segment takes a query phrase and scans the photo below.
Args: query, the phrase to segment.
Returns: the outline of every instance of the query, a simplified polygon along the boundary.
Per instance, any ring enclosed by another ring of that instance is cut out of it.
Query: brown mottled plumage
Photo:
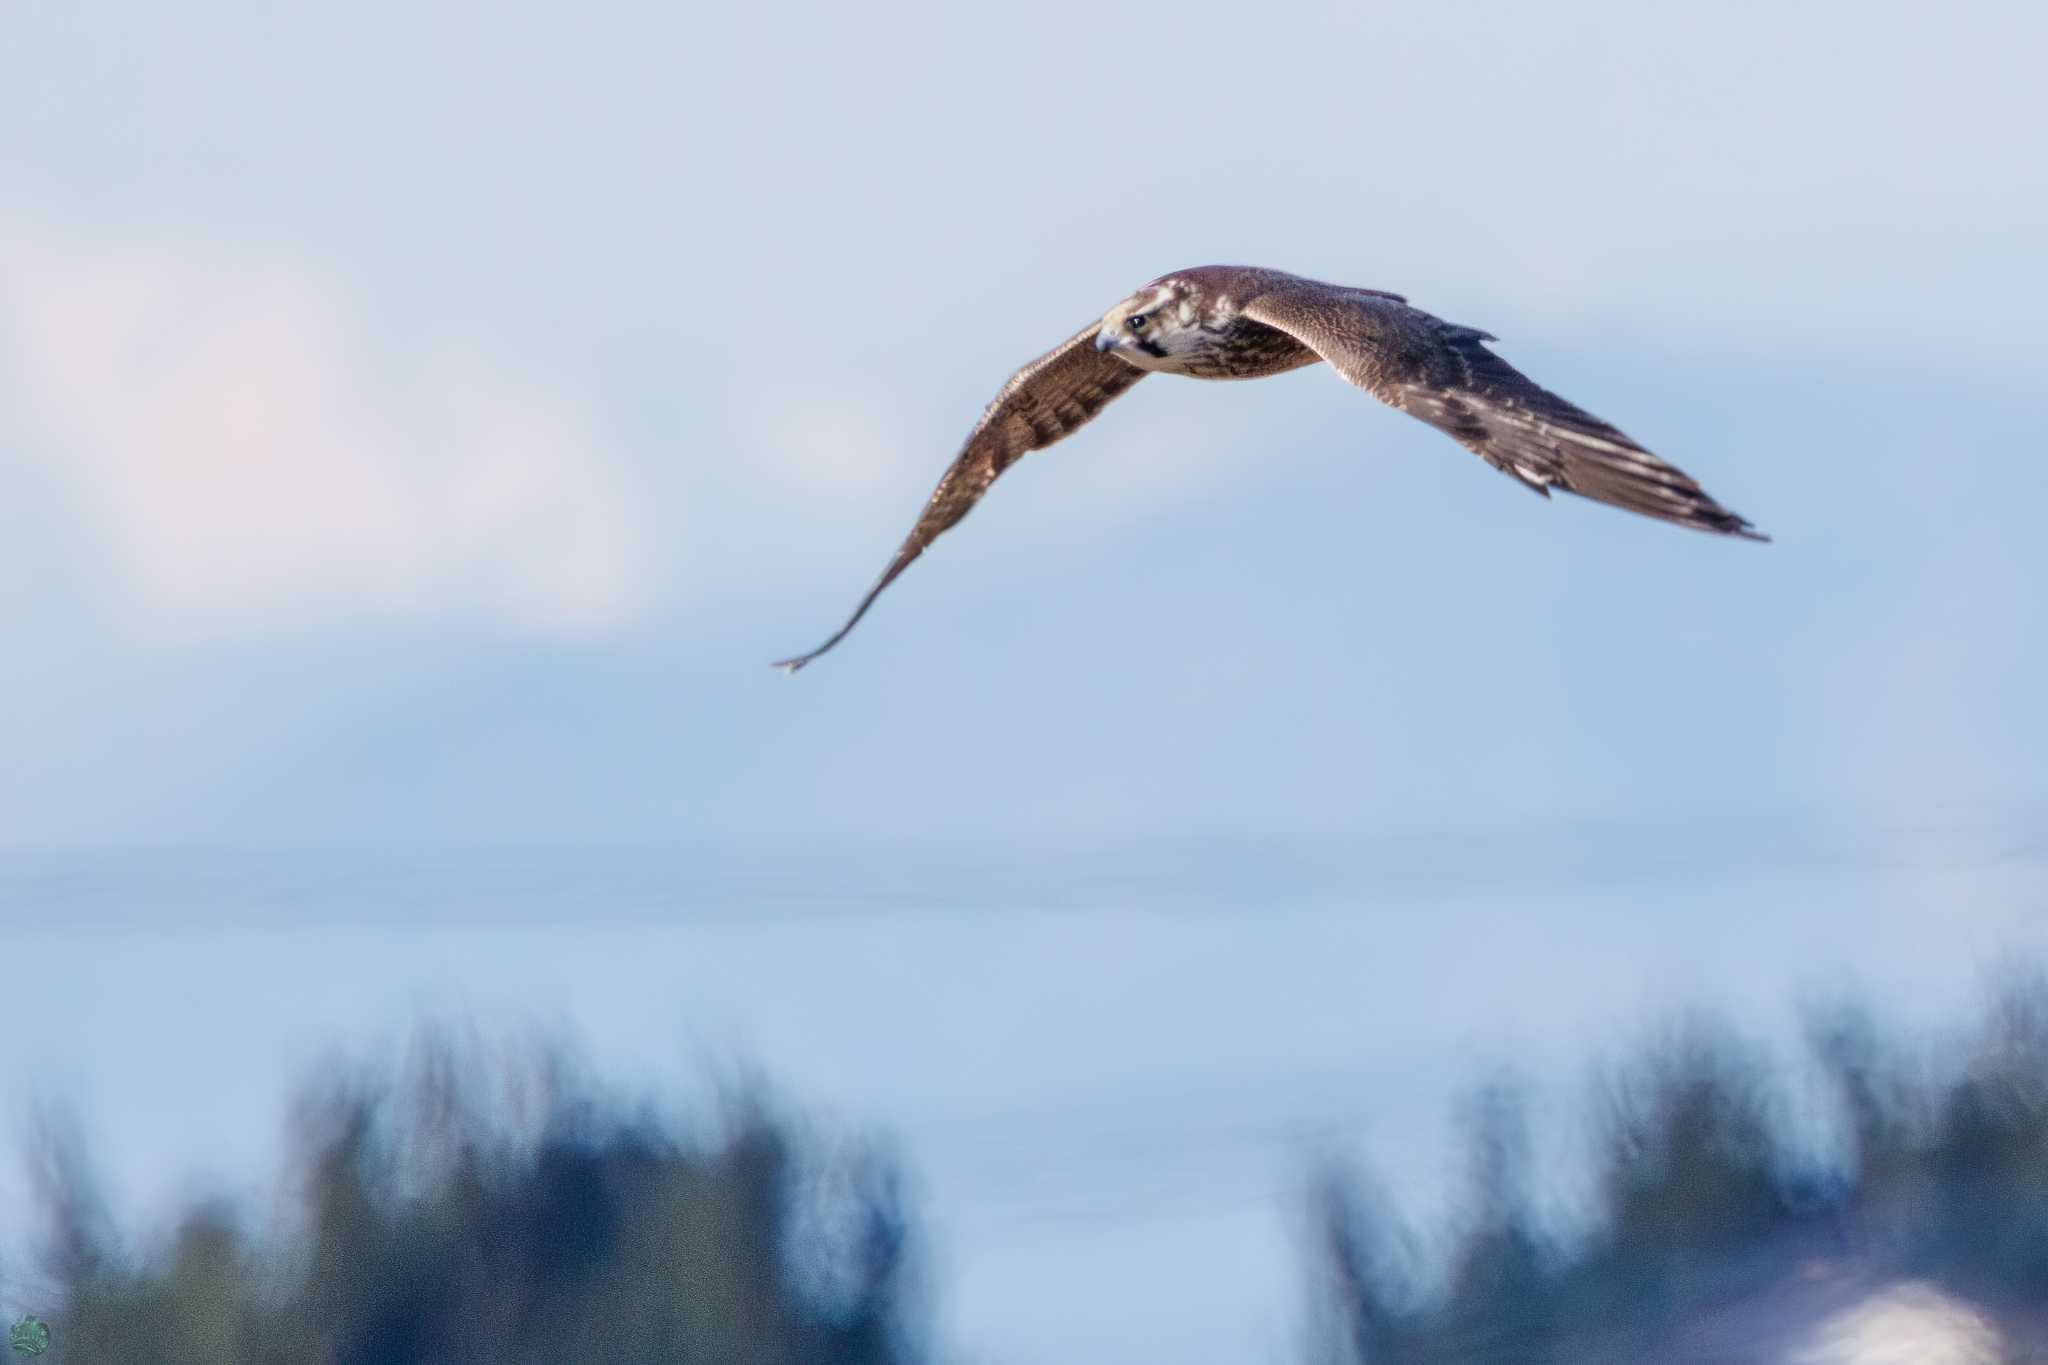
[[[1254,379],[1325,360],[1346,379],[1389,404],[1444,431],[1493,466],[1546,497],[1552,487],[1696,529],[1764,541],[1749,522],[1715,502],[1696,482],[1610,425],[1530,381],[1486,347],[1490,334],[1443,321],[1387,292],[1333,285],[1263,268],[1210,266],[1161,277],[1013,377],[986,410],[890,564],[843,627],[815,650],[776,665],[793,672],[839,643],[881,592],[942,533],[960,520],[1002,472],[1023,455],[1067,437],[1151,370],[1207,379]]]

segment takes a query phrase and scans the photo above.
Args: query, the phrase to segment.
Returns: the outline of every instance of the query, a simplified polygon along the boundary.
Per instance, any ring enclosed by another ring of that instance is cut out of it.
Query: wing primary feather
[[[1100,324],[1093,323],[1013,376],[988,407],[930,496],[920,517],[890,563],[842,627],[816,649],[771,665],[792,674],[842,642],[882,593],[940,535],[964,518],[999,476],[1025,454],[1058,442],[1086,423],[1147,373],[1115,356],[1097,351],[1093,343]]]
[[[818,647],[804,654],[774,662],[771,666],[789,674],[793,674],[834,647],[849,634],[883,591],[922,551],[922,547],[906,544],[860,602],[847,621]]]
[[[1449,435],[1493,466],[1541,494],[1556,488],[1680,526],[1758,541],[1769,541],[1747,520],[1719,504],[1693,479],[1607,423],[1533,382],[1484,344],[1494,338],[1478,329],[1446,322],[1400,301],[1304,280],[1289,280],[1250,301],[1245,316],[1287,332],[1313,349],[1351,383]]]

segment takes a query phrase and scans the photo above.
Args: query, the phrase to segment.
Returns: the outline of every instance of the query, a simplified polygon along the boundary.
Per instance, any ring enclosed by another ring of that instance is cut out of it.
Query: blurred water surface
[[[80,851],[0,854],[0,948],[8,967],[0,1089],[16,1107],[55,1097],[76,1108],[118,1199],[141,1226],[199,1188],[253,1194],[274,1187],[283,1100],[336,1054],[394,1045],[421,1014],[496,1033],[534,1029],[565,1038],[603,1075],[671,1097],[678,1111],[755,1074],[832,1136],[881,1135],[909,1168],[943,1340],[1011,1360],[1139,1354],[1208,1362],[1294,1354],[1300,1344],[1302,1183],[1312,1163],[1336,1154],[1381,1172],[1422,1217],[1441,1205],[1457,1162],[1447,1138],[1457,1097],[1504,1065],[1528,1075],[1539,1114],[1577,1106],[1589,1061],[1615,1054],[1676,1010],[1711,1006],[1768,1048],[1795,1036],[1803,1002],[1852,993],[1906,1031],[1939,1028],[1976,1000],[1987,970],[2015,957],[2048,957],[2048,845],[2032,812],[1963,812],[1906,826],[1730,812],[1687,824],[1606,824],[1378,839],[1186,841],[1004,852],[937,846],[302,852]],[[1542,1136],[1548,1169],[1569,1186],[1570,1125]],[[25,1207],[19,1171],[0,1175],[7,1208]],[[8,1218],[9,1254],[27,1235]]]

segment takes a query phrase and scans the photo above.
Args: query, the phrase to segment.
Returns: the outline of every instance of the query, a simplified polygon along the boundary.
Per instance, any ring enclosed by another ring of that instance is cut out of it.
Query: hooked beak
[[[1122,343],[1116,327],[1105,325],[1098,333],[1094,341],[1094,346],[1097,351],[1106,353],[1115,349]]]

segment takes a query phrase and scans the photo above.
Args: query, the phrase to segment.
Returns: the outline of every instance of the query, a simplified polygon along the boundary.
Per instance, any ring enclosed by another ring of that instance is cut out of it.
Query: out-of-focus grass
[[[1352,1362],[1691,1360],[1717,1358],[1709,1324],[1748,1318],[1753,1333],[1854,1298],[1825,1292],[1829,1280],[1853,1290],[1907,1282],[1932,1286],[2003,1318],[2013,1339],[2032,1341],[2048,1328],[2038,1309],[2048,1303],[2048,981],[2011,981],[1964,1045],[1936,1056],[1885,1038],[1865,1014],[1843,1008],[1813,1015],[1809,1037],[1822,1094],[1807,1094],[1725,1033],[1696,1021],[1605,1081],[1593,1161],[1597,1206],[1577,1231],[1563,1235],[1536,1207],[1521,1105],[1509,1089],[1490,1092],[1468,1133],[1474,1177],[1446,1266],[1431,1274],[1365,1180],[1335,1172],[1317,1188],[1315,1279],[1325,1359]],[[1786,1132],[1785,1113],[1826,1114],[1842,1137],[1839,1160],[1818,1161]]]
[[[406,1066],[330,1082],[304,1096],[293,1128],[297,1187],[289,1216],[254,1226],[218,1203],[191,1208],[166,1245],[140,1250],[118,1246],[76,1136],[46,1133],[38,1157],[52,1328],[51,1365],[289,1365],[601,1361],[632,1365],[888,1365],[917,1358],[905,1307],[906,1222],[889,1166],[878,1158],[809,1152],[760,1104],[738,1104],[705,1136],[604,1103],[549,1051],[514,1056],[427,1036]]]

